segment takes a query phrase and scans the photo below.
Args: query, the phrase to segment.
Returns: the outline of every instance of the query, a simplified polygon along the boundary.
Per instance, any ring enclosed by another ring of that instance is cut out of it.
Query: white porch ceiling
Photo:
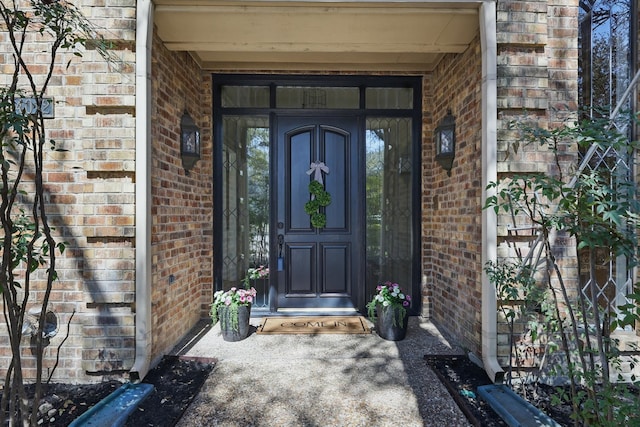
[[[433,2],[408,0],[396,2],[368,1],[278,1],[156,0],[154,21],[159,35],[169,50],[190,52],[203,69],[214,71],[300,70],[327,71],[394,71],[419,72],[432,70],[445,53],[462,53],[479,33],[478,1]]]

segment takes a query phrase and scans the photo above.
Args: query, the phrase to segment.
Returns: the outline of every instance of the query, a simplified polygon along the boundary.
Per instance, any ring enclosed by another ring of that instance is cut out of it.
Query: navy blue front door
[[[360,259],[363,249],[361,223],[358,219],[363,196],[359,188],[359,160],[358,117],[325,117],[277,116],[276,181],[276,203],[274,252],[281,260],[276,276],[278,308],[348,308],[357,307],[357,298],[361,290],[358,285]],[[309,215],[304,208],[306,202],[310,200],[309,183],[315,178],[315,173],[308,174],[312,163],[323,162],[330,172],[322,174],[322,183],[331,196],[331,204],[321,209],[326,217],[326,226],[318,228],[312,226]]]

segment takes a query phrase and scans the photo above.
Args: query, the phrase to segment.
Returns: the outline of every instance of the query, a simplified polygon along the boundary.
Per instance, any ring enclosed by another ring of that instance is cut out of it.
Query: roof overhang
[[[168,49],[174,51],[188,51],[204,70],[219,71],[295,70],[332,71],[391,71],[422,72],[432,70],[445,53],[462,53],[479,34],[479,7],[482,2],[474,1],[431,2],[427,1],[341,1],[274,1],[156,0],[154,21],[160,38]]]

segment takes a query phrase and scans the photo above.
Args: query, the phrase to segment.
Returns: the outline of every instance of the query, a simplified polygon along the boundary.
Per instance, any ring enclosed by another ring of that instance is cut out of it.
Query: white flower
[[[397,296],[401,299],[405,299],[405,295],[401,293]]]
[[[386,307],[387,305],[388,307],[390,303],[388,302],[390,301],[385,301],[387,300],[383,301],[382,305]]]

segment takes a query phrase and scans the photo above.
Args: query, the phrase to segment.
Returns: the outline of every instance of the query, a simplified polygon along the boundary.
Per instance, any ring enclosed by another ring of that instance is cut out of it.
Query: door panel
[[[315,280],[313,267],[315,263],[315,244],[286,244],[286,252],[288,255],[288,266],[289,277],[287,281],[288,286],[286,290],[286,295],[315,295]]]
[[[330,244],[328,245],[322,245],[323,253],[323,257],[321,265],[323,266],[322,283],[322,289],[323,293],[328,293],[350,295],[349,283],[351,261],[350,263],[351,248],[349,244]]]
[[[358,289],[354,286],[360,250],[357,239],[361,234],[359,224],[354,215],[359,210],[361,193],[357,189],[358,159],[358,122],[356,117],[277,117],[276,188],[277,221],[282,227],[276,230],[283,238],[284,268],[277,273],[278,307],[295,308],[311,307],[326,308],[357,307]],[[329,174],[323,174],[323,182],[332,199],[331,204],[323,209],[327,219],[327,225],[319,230],[311,226],[309,215],[303,209],[310,197],[308,186],[314,176],[307,173],[311,162],[324,162],[329,169]]]
[[[293,132],[287,134],[286,148],[284,147],[286,159],[286,163],[282,165],[288,190],[285,194],[286,209],[284,213],[288,232],[307,232],[311,231],[309,217],[303,209],[300,209],[309,198],[308,185],[309,181],[304,179],[312,158],[316,150],[315,135],[315,127],[311,126],[297,129]],[[282,173],[279,171],[278,176]]]
[[[344,143],[343,136],[334,129],[323,127],[319,129],[324,140],[324,157],[326,165],[331,165],[330,175],[331,179],[327,179],[325,187],[332,197],[332,203],[325,208],[327,219],[327,225],[324,232],[350,232],[351,224],[349,220],[350,216],[350,209],[348,196],[351,189],[349,171],[356,166],[351,164],[349,145]]]

